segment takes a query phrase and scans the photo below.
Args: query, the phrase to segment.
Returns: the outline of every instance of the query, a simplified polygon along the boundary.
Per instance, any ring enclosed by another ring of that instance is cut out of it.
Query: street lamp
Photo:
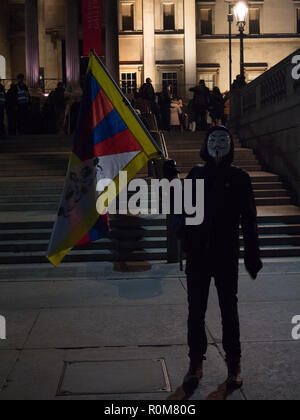
[[[245,84],[245,79],[244,58],[244,32],[246,23],[246,19],[248,14],[249,9],[247,4],[245,1],[241,0],[236,3],[234,7],[234,13],[240,33],[240,49],[241,53],[240,66],[240,72],[241,80],[242,84]]]
[[[228,15],[227,15],[229,26],[229,91],[231,91],[232,85],[232,24],[234,21],[234,17],[232,12],[233,8],[233,0],[224,0],[228,5]]]

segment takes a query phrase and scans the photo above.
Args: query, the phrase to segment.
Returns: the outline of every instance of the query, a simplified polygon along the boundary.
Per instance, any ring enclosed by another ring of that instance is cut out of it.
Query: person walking
[[[170,131],[171,108],[172,97],[171,90],[171,85],[165,85],[162,92],[159,97],[159,103],[161,114],[162,125],[162,129],[166,131]]]
[[[55,132],[58,133],[63,133],[65,114],[66,107],[65,92],[65,88],[62,82],[59,82],[56,89],[49,95],[49,104],[53,107],[55,118]]]
[[[13,136],[16,135],[17,123],[17,103],[16,88],[14,84],[11,84],[9,89],[6,94],[6,109],[8,124],[8,134]]]
[[[218,87],[214,87],[211,95],[210,108],[210,115],[212,119],[213,125],[220,125],[222,122],[224,118],[224,100],[219,88]]]
[[[159,108],[157,102],[157,96],[153,87],[151,78],[147,78],[145,83],[141,86],[139,93],[140,98],[141,98],[147,102],[152,113],[156,118],[158,127],[161,127],[161,117]]]
[[[240,328],[238,310],[238,280],[240,245],[240,233],[239,228],[241,223],[244,240],[244,258],[246,269],[254,280],[263,266],[260,258],[260,254],[257,223],[257,214],[250,176],[243,170],[232,165],[234,157],[234,142],[231,134],[224,126],[216,126],[209,131],[201,152],[201,157],[206,163],[193,168],[187,177],[192,180],[194,193],[197,180],[204,180],[204,220],[202,224],[197,226],[187,226],[185,222],[185,216],[180,216],[181,226],[177,230],[187,257],[186,272],[189,310],[188,325],[188,339],[190,366],[183,383],[181,389],[196,389],[203,374],[203,362],[206,358],[208,344],[205,326],[205,321],[211,280],[214,278],[218,294],[222,320],[223,332],[223,344],[228,370],[228,376],[226,382],[227,389],[236,389],[241,387],[243,383],[241,375],[241,357]],[[173,167],[165,166],[165,178],[170,179],[175,178],[177,169],[174,163]]]
[[[17,129],[19,134],[24,134],[27,132],[28,126],[29,109],[30,99],[28,88],[24,82],[25,76],[20,73],[17,77],[17,84],[14,86],[17,105]]]
[[[194,92],[194,102],[196,117],[197,130],[204,130],[207,128],[206,115],[208,109],[210,105],[210,92],[208,88],[207,88],[204,80],[200,80],[199,85],[195,87],[190,89],[191,92]]]
[[[182,113],[181,107],[178,101],[177,100],[173,100],[171,101],[170,110],[170,126],[171,130],[178,131],[180,130],[180,126],[181,124],[180,120],[180,116]]]
[[[5,89],[2,83],[2,81],[0,78],[0,138],[4,138],[5,136],[4,118],[5,112],[6,100],[6,96]]]

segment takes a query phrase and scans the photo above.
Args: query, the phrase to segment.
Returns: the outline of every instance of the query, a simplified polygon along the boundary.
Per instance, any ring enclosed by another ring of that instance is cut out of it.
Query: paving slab
[[[243,344],[243,369],[245,381],[244,386],[244,390],[249,400],[299,400],[300,396],[300,382],[299,378],[300,366],[300,341],[291,341],[289,342],[261,343],[249,343]]]
[[[145,307],[138,306],[120,307],[116,306],[104,306],[100,308],[84,308],[43,310],[26,344],[26,348],[62,348],[110,346],[151,345],[170,345],[186,343],[186,328],[187,310],[186,305],[145,305]]]
[[[0,400],[54,400],[59,384],[60,377],[63,367],[64,352],[59,350],[51,351],[38,350],[34,352],[22,351],[19,357],[19,361],[15,366],[4,389],[0,393]]]
[[[33,310],[20,310],[22,311],[15,310],[5,311],[1,310],[1,315],[5,317],[6,321],[6,326],[7,340],[0,340],[0,349],[22,349],[34,325],[39,314],[39,311]]]
[[[64,263],[56,268],[49,264],[19,265],[6,265],[0,266],[0,282],[7,282],[12,280],[19,281],[39,281],[53,279],[73,279],[77,278],[96,279],[100,280],[107,279],[118,279],[161,278],[172,277],[183,274],[179,268],[179,264],[167,264],[162,262],[150,264],[147,271],[139,272],[128,272],[116,271],[114,264],[107,262],[94,262],[92,263]]]
[[[292,318],[296,315],[300,314],[300,300],[296,301],[276,302],[244,302],[240,303],[239,307],[241,330],[241,340],[244,342],[266,342],[287,341],[291,341],[292,322]],[[220,343],[222,338],[221,325],[221,317],[219,308],[217,308],[211,295],[207,316],[207,322],[208,328],[215,340]]]
[[[285,274],[276,273],[272,274],[261,274],[255,282],[247,275],[240,275],[239,280],[239,303],[250,302],[273,302],[276,307],[276,302],[283,302],[300,301],[300,273],[293,274],[295,273]],[[218,299],[215,287],[211,287],[211,296],[214,301]]]
[[[7,378],[10,372],[18,359],[19,351],[4,350],[0,350],[0,393],[5,383]]]
[[[133,305],[168,304],[170,301],[174,304],[186,304],[186,294],[179,279],[177,278],[168,278],[164,279],[154,278],[142,278],[140,279],[134,279],[90,280],[86,279],[80,280],[70,280],[31,282],[9,283],[0,283],[0,308],[4,309],[31,309],[54,308],[83,307],[100,307],[104,305],[113,305],[124,306]]]
[[[70,350],[66,351],[60,350],[23,350],[20,359],[9,376],[9,380],[0,395],[0,400],[54,400],[133,400],[165,400],[181,384],[188,367],[187,346],[168,346],[166,347],[137,347]],[[172,391],[165,390],[158,392],[145,392],[145,378],[136,376],[132,378],[132,365],[130,370],[124,372],[122,392],[109,394],[106,392],[113,388],[118,389],[120,378],[115,375],[117,367],[121,366],[120,362],[135,361],[141,364],[141,368],[146,369],[141,360],[153,360],[163,359],[166,367],[166,373]],[[205,364],[205,375],[198,388],[190,400],[205,400],[226,377],[226,371],[224,361],[214,345],[208,347],[208,360]],[[61,380],[64,373],[65,362],[84,361],[85,363],[99,361],[105,362],[114,361],[115,365],[111,365],[111,377],[107,377],[105,382],[101,369],[97,372],[92,372],[82,366],[75,377],[68,376],[63,384]],[[72,395],[58,396],[61,385],[76,389],[81,388],[81,393],[88,389],[94,392],[101,388],[104,394]],[[237,400],[244,399],[242,395],[239,391],[229,398]],[[130,391],[133,385],[138,388],[136,393]]]

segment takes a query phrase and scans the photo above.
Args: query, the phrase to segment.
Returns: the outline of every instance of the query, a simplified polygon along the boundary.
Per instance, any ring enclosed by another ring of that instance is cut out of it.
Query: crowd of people
[[[65,88],[62,82],[58,83],[56,89],[45,96],[42,102],[38,99],[31,97],[28,88],[24,82],[24,74],[18,74],[16,83],[12,83],[7,91],[0,79],[0,138],[5,138],[7,134],[11,136],[29,134],[56,134],[62,132],[73,132],[76,122],[79,105],[78,101],[74,101],[70,104],[65,93]]]
[[[193,94],[193,99],[188,103],[184,103],[183,98],[174,96],[171,84],[164,84],[162,92],[156,93],[152,84],[152,80],[149,77],[132,99],[132,103],[137,112],[144,115],[153,113],[156,118],[158,129],[166,131],[205,130],[220,124],[226,126],[230,110],[230,93],[221,94],[219,87],[214,87],[212,91],[207,87],[204,80],[200,80],[198,85],[190,89]],[[4,138],[7,132],[9,135],[38,134],[55,134],[63,132],[72,133],[75,129],[79,106],[79,102],[74,100],[70,103],[67,98],[63,83],[58,83],[57,88],[51,92],[42,105],[31,98],[27,87],[24,81],[24,75],[20,73],[17,77],[17,83],[12,83],[7,93],[0,80],[0,137]],[[7,117],[7,129],[4,125],[5,113]]]
[[[207,130],[213,126],[221,124],[226,126],[230,110],[230,103],[228,91],[222,94],[218,87],[214,87],[212,91],[207,87],[204,80],[200,80],[199,84],[189,90],[193,93],[193,99],[186,105],[181,97],[176,97],[172,92],[172,86],[166,83],[161,93],[155,93],[152,81],[149,77],[136,95],[133,100],[133,105],[142,115],[151,112],[155,115],[159,129],[167,131],[180,131],[189,130],[194,131],[199,130]]]
[[[31,100],[28,89],[24,81],[24,75],[20,73],[17,77],[17,83],[11,84],[9,90],[6,92],[3,85],[0,80],[0,137],[4,137],[6,133],[4,125],[5,111],[7,116],[7,130],[9,135],[16,135],[17,133],[25,134],[29,116],[29,106]]]

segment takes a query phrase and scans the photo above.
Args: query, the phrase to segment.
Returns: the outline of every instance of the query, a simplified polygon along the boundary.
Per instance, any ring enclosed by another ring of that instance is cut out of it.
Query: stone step
[[[266,197],[256,198],[256,205],[259,206],[273,206],[287,205],[292,204],[292,198],[288,196],[284,196],[280,197]]]
[[[4,230],[0,231],[0,241],[31,241],[29,240],[38,241],[48,241],[50,240],[52,229],[27,229],[25,230]],[[166,226],[150,226],[148,227],[144,226],[138,229],[124,230],[120,229],[115,233],[111,233],[112,238],[116,235],[120,239],[126,239],[142,237],[166,238],[167,234]]]
[[[258,229],[260,235],[273,235],[271,234],[278,235],[299,235],[300,233],[300,224],[259,224]]]
[[[282,189],[283,185],[283,183],[281,182],[268,182],[270,183],[264,182],[252,182],[252,184],[253,190],[257,191],[264,190],[278,190]],[[0,190],[1,192],[1,188],[0,186]]]
[[[166,238],[156,237],[145,237],[140,239],[132,241],[128,240],[112,240],[106,239],[96,242],[76,247],[75,250],[78,251],[113,250],[122,250],[126,251],[133,250],[141,250],[147,248],[167,248],[167,242]],[[13,253],[36,252],[46,252],[47,250],[49,241],[41,240],[35,240],[31,240],[5,241],[0,241],[0,253]],[[273,246],[277,247],[283,245],[300,246],[300,235],[283,235],[279,236],[273,235],[260,235],[260,247],[269,246]],[[240,241],[241,248],[244,244],[244,240],[241,236]]]
[[[42,203],[59,203],[60,201],[62,190],[54,192],[46,191],[21,191],[17,192],[15,190],[5,194],[1,193],[1,188],[0,191],[0,204],[7,204]],[[287,190],[282,188],[277,190],[273,189],[269,190],[254,190],[256,198],[268,198],[287,197],[288,195]],[[151,192],[149,190],[148,198],[150,202],[151,199]],[[146,199],[141,203],[146,203]],[[130,196],[130,193],[127,194]]]
[[[27,241],[31,240],[36,241],[49,241],[52,231],[50,227],[49,229],[22,229],[0,230],[0,241],[8,241],[12,242],[17,241]],[[127,229],[120,229],[115,233],[111,233],[111,238],[115,235],[120,239],[127,239],[141,237],[167,237],[167,231],[166,226],[157,226],[142,226],[139,228],[129,230]],[[279,235],[300,235],[300,224],[259,224],[258,229],[260,237],[266,236],[271,237],[275,237]]]
[[[67,168],[59,168],[57,169],[53,168],[35,169],[31,168],[29,172],[29,170],[15,168],[10,170],[1,170],[0,168],[0,178],[3,177],[22,177],[26,178],[27,176],[31,176],[30,177],[34,175],[38,177],[48,177],[52,175],[57,175],[61,176],[66,175],[66,172]]]
[[[46,201],[36,202],[37,201],[21,203],[0,202],[0,212],[13,211],[41,211],[46,210],[56,212],[58,209],[60,201],[55,199],[53,202]],[[292,204],[292,197],[262,197],[256,198],[256,205],[258,206],[287,205]],[[142,210],[149,209],[150,204],[147,208],[147,203],[142,203]]]
[[[165,261],[167,258],[166,248],[157,249],[146,249],[138,251],[123,253],[116,253],[105,250],[85,251],[71,251],[65,258],[62,264],[67,263],[78,262],[125,261]],[[0,265],[21,264],[49,264],[43,252],[26,252],[17,254],[8,252],[4,253],[0,253]],[[262,258],[270,258],[291,257],[300,256],[300,247],[283,246],[275,247],[263,246],[261,249],[261,254]],[[241,247],[240,257],[244,257],[244,251]]]
[[[78,251],[85,251],[92,250],[90,251],[101,250],[138,250],[148,248],[167,248],[167,242],[166,238],[148,237],[140,240],[130,241],[119,241],[106,239],[99,241],[76,247],[75,250]],[[48,248],[48,241],[38,240],[22,240],[13,242],[7,241],[0,241],[0,253],[4,253],[41,252],[46,252]]]
[[[20,216],[18,216],[16,221],[4,221],[6,217],[2,214],[0,225],[0,231],[3,233],[11,231],[24,231],[45,229],[51,231],[53,227],[55,216],[55,212],[51,217],[51,221],[37,221],[35,214],[29,213],[29,218],[28,218],[24,212],[20,212]],[[279,214],[274,215],[258,216],[257,220],[259,225],[262,225],[262,228],[266,229],[270,226],[270,229],[284,229],[286,226],[288,230],[290,225],[295,225],[296,229],[300,224],[300,215],[293,214],[289,215]],[[148,227],[151,228],[159,226],[165,228],[166,224],[166,217],[163,215],[147,215],[147,216],[131,218],[130,224],[135,227],[142,228]],[[112,228],[120,229],[128,227],[128,217],[124,216],[119,216],[118,220],[111,216],[111,224]],[[30,219],[27,221],[22,221],[22,215],[25,219]],[[40,218],[43,217],[41,213]]]
[[[273,197],[271,198],[284,197],[288,197],[288,192],[286,189],[282,189],[274,190],[276,189],[272,189],[270,190],[255,190],[254,189],[255,197],[260,198],[268,198]]]
[[[177,166],[180,171],[182,175],[180,176],[183,178],[185,178],[190,171],[195,165],[196,167],[196,163],[193,164],[189,166],[183,166],[179,164],[177,164]],[[260,171],[262,169],[261,166],[256,166],[258,165],[253,166],[249,166],[241,164],[242,165],[235,165],[237,166],[248,172]]]

